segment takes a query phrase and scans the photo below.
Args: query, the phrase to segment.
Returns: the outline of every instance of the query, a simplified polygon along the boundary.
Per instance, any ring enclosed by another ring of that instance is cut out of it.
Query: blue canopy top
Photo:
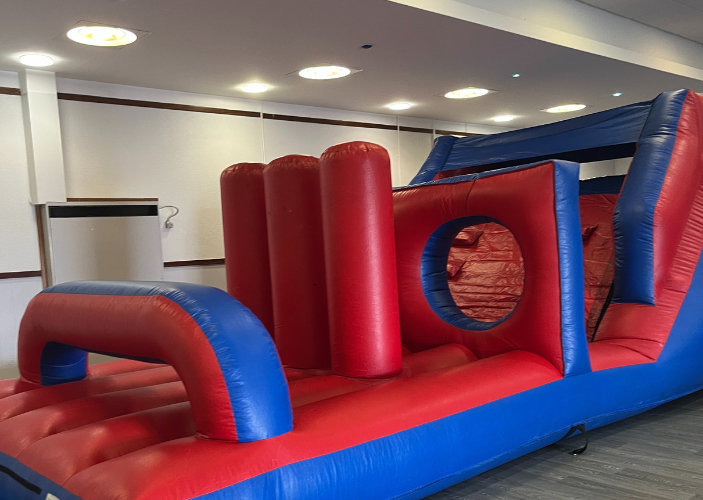
[[[652,100],[545,125],[497,134],[460,138],[446,136],[438,138],[430,155],[410,185],[432,180],[438,172],[457,169],[490,165],[497,167],[528,163],[545,159],[563,159],[580,162],[593,161],[631,156],[654,101]]]

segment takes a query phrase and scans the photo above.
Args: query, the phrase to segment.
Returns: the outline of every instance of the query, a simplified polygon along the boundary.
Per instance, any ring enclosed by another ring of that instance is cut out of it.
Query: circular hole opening
[[[450,293],[456,305],[464,315],[476,321],[489,323],[500,321],[509,315],[516,307],[523,292],[525,275],[522,255],[518,244],[512,233],[503,225],[493,222],[489,222],[466,227],[460,231],[452,243],[447,262],[447,280]]]

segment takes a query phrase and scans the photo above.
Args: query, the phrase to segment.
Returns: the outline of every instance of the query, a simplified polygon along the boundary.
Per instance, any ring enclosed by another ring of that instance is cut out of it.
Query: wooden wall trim
[[[0,94],[9,95],[21,96],[21,90],[16,88],[6,87],[0,87]]]
[[[436,135],[452,135],[466,137],[470,137],[484,135],[484,134],[471,133],[442,130],[435,130]]]
[[[200,266],[219,266],[225,264],[225,258],[220,258],[218,259],[202,259],[190,260],[174,261],[164,262],[164,267],[167,268],[181,267]]]
[[[42,281],[42,288],[48,288],[48,262],[46,252],[46,247],[45,232],[43,212],[41,205],[35,205],[35,214],[38,236],[38,240],[40,260],[40,270]]]
[[[0,273],[0,280],[11,279],[25,278],[36,277],[42,277],[42,273],[41,269],[36,271],[26,271],[10,272],[6,272]]]
[[[377,123],[342,120],[327,119],[287,115],[263,113],[263,118],[271,120],[318,124],[364,128],[388,130],[396,131],[399,128],[395,125],[379,124]]]
[[[119,98],[114,98],[80,94],[64,93],[58,92],[58,99],[63,100],[93,103],[117,105],[148,108],[172,110],[216,114],[250,117],[261,117],[259,112],[218,108],[199,106],[138,100]]]
[[[398,127],[401,132],[407,132],[424,133],[431,134],[433,133],[433,129],[426,128],[412,127],[404,126],[400,126]]]
[[[159,202],[158,198],[67,198],[67,202]]]
[[[433,130],[428,128],[390,125],[377,123],[330,119],[280,114],[262,113],[251,111],[239,110],[160,102],[107,97],[59,92],[58,99],[73,101],[150,108],[216,114],[250,117],[260,117],[267,120],[284,121],[339,126],[386,130],[398,130],[402,132],[411,132],[432,134]],[[482,135],[482,134],[449,131],[445,130],[434,130],[436,135],[454,135],[468,137]],[[4,93],[14,95],[21,95],[19,89],[0,87],[0,94]]]

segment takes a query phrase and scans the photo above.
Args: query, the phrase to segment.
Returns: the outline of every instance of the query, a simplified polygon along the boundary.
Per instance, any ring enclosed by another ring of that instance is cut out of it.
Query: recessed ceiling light
[[[520,73],[516,73],[511,75],[513,76],[511,77],[515,78],[519,78],[521,75]]]
[[[50,56],[38,54],[27,54],[20,57],[19,56],[19,60],[23,65],[35,67],[44,67],[52,65],[55,61]]]
[[[395,102],[388,105],[388,107],[392,110],[406,110],[410,108],[411,107],[411,103],[407,102]]]
[[[583,104],[567,104],[563,105],[557,106],[543,110],[549,113],[561,113],[572,112],[584,109],[587,106]]]
[[[614,97],[618,97],[622,96],[622,92],[616,92],[611,95]]]
[[[470,87],[447,92],[444,96],[451,99],[464,99],[473,98],[485,95],[489,93],[489,90],[480,88],[472,88]]]
[[[79,26],[68,31],[67,37],[74,41],[83,44],[95,46],[121,46],[133,43],[137,38],[136,34],[126,29],[106,26]]]
[[[258,83],[251,83],[240,86],[242,91],[248,93],[262,93],[268,91],[268,86],[264,84]]]
[[[325,66],[319,66],[306,68],[299,71],[299,76],[308,79],[323,80],[341,78],[349,75],[352,71],[348,68],[342,66],[329,65]]]
[[[493,121],[498,122],[508,122],[513,120],[517,117],[513,115],[502,115],[492,118]]]

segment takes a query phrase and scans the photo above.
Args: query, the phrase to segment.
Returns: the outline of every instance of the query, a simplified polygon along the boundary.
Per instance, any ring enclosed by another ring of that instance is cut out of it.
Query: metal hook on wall
[[[159,209],[170,208],[174,210],[174,212],[168,216],[164,223],[164,227],[167,229],[171,229],[174,227],[174,223],[170,220],[174,217],[179,214],[179,208],[175,206],[171,205],[163,205],[165,206],[160,206]]]

